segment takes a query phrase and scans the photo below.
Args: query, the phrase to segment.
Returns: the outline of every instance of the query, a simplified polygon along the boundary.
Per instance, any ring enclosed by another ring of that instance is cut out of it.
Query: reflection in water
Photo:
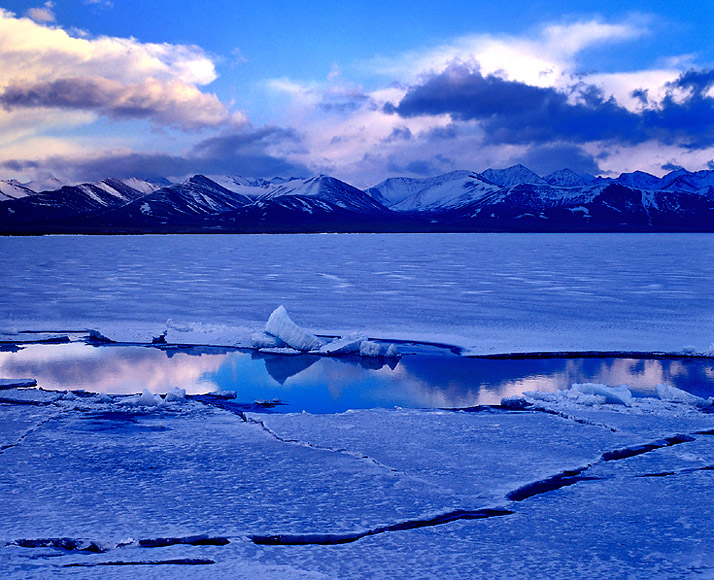
[[[627,384],[635,393],[652,394],[657,384],[668,383],[703,397],[714,395],[714,375],[711,359],[567,359],[491,360],[464,358],[430,351],[405,356],[398,363],[364,359],[358,357],[330,358],[306,355],[286,356],[212,348],[163,350],[148,347],[90,346],[81,342],[61,345],[29,345],[15,351],[0,351],[0,378],[35,377],[40,387],[48,389],[73,389],[120,394],[136,393],[144,389],[164,393],[177,386],[192,394],[223,390],[235,391],[241,403],[276,398],[287,403],[279,411],[339,412],[352,408],[390,407],[449,408],[498,403],[502,397],[519,395],[528,390],[554,391],[578,382],[594,382],[612,385]]]

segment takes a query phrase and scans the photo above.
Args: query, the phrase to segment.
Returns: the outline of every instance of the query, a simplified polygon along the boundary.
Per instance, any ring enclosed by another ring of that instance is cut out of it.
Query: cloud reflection
[[[89,391],[116,394],[130,394],[140,392],[145,389],[155,393],[165,393],[176,385],[193,394],[216,390],[216,383],[204,375],[217,371],[226,356],[204,354],[200,356],[190,356],[180,353],[170,358],[162,351],[152,348],[130,347],[93,347],[80,343],[71,343],[64,345],[30,345],[16,353],[0,353],[0,375],[8,377],[25,376],[35,378],[40,387],[53,390],[80,389]]]

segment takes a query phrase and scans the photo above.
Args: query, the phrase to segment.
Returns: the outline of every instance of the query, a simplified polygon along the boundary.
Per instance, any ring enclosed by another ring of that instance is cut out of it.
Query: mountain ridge
[[[481,172],[459,170],[427,178],[394,177],[363,190],[323,173],[309,178],[257,178],[234,175],[216,176],[195,175],[177,184],[166,180],[110,179],[36,192],[14,180],[0,181],[0,234],[78,233],[215,232],[422,231],[714,231],[714,170],[675,170],[660,178],[638,170],[614,178],[592,177],[564,169],[542,177],[520,164],[504,169],[491,169]]]

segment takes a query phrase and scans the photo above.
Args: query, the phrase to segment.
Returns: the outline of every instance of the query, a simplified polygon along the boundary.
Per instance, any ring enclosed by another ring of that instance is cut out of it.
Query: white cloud
[[[53,11],[54,6],[54,2],[48,1],[41,7],[36,7],[28,9],[26,12],[27,17],[39,23],[45,23],[54,22],[56,18]]]
[[[59,127],[93,123],[100,115],[115,120],[144,119],[159,127],[176,127],[187,130],[239,124],[247,121],[242,113],[231,113],[217,97],[202,88],[217,78],[213,60],[199,47],[164,43],[143,43],[135,39],[104,36],[73,35],[60,27],[40,24],[51,20],[52,1],[27,14],[33,18],[19,18],[0,7],[0,126],[4,129],[0,143],[13,145],[13,150],[3,149],[0,157],[10,160],[10,153],[28,149],[22,140],[42,145],[35,153],[35,159],[53,155],[57,149],[45,147],[54,142],[47,135]],[[44,18],[37,10],[48,11]]]
[[[402,82],[415,83],[422,74],[443,72],[453,61],[459,61],[479,68],[482,74],[498,74],[509,80],[524,82],[536,86],[553,86],[570,82],[570,77],[575,71],[575,58],[578,53],[593,46],[633,39],[648,33],[644,23],[635,20],[618,24],[609,24],[596,19],[590,19],[567,24],[553,24],[542,27],[537,35],[529,37],[485,34],[462,36],[449,43],[419,51],[409,52],[390,59],[383,58],[369,64],[379,73],[397,78]]]

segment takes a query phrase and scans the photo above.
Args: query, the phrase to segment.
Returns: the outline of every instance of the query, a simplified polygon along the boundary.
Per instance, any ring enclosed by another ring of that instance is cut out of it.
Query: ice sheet
[[[560,409],[515,411],[484,409],[477,412],[370,410],[331,415],[245,415],[194,400],[170,401],[159,407],[136,406],[133,397],[65,397],[28,407],[0,402],[0,414],[14,419],[2,424],[4,444],[0,450],[0,561],[6,578],[292,578],[533,578],[546,573],[551,578],[685,578],[711,574],[714,564],[709,548],[714,534],[708,506],[714,468],[714,417],[683,403],[635,400],[631,407],[603,403],[595,406],[568,399]],[[346,545],[267,545],[252,543],[255,537],[317,540],[348,538]],[[478,516],[495,508],[497,515]]]
[[[175,340],[250,343],[250,333],[262,329],[272,310],[283,303],[293,318],[320,335],[342,336],[355,331],[374,338],[430,340],[463,346],[474,353],[541,351],[680,351],[686,347],[705,352],[714,341],[714,235],[705,234],[356,234],[352,235],[249,236],[241,235],[0,238],[0,268],[3,272],[0,319],[7,328],[55,329],[59,327],[94,328],[128,339],[139,337],[150,340],[166,331],[169,318]]]

